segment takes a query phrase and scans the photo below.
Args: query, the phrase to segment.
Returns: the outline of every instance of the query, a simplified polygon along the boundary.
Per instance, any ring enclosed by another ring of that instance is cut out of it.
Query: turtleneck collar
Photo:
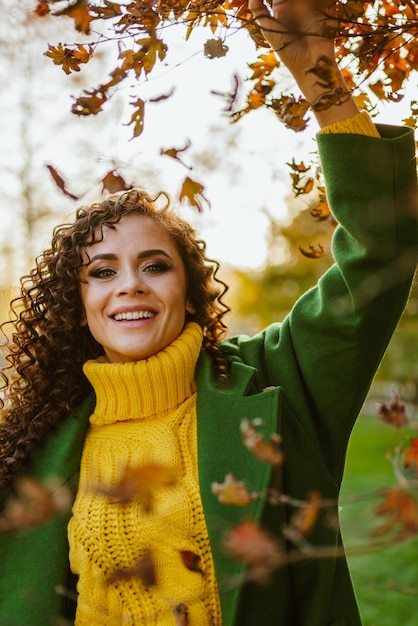
[[[201,347],[203,334],[199,324],[189,322],[179,337],[163,350],[147,359],[135,362],[119,363],[110,363],[103,358],[88,361],[84,364],[83,371],[93,387],[96,394],[96,407],[89,421],[97,426],[116,422],[149,417],[172,410],[195,392],[196,386],[194,377],[196,364]]]

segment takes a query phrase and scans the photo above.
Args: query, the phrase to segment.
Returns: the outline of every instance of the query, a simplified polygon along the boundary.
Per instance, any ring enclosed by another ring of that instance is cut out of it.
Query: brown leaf
[[[318,493],[315,492],[310,495],[306,504],[298,508],[293,514],[288,525],[284,531],[284,535],[289,539],[295,542],[297,542],[308,536],[311,532],[318,518],[319,513],[321,509],[321,499]]]
[[[114,499],[122,503],[127,503],[137,497],[140,498],[142,506],[147,513],[151,510],[153,502],[153,494],[157,489],[175,486],[177,479],[171,468],[151,463],[138,466],[126,466],[120,480],[115,486],[109,487],[98,487],[97,491]]]
[[[316,259],[320,258],[326,255],[326,253],[322,245],[323,244],[318,243],[315,247],[315,245],[310,245],[309,244],[308,249],[303,248],[299,243],[298,247],[299,251],[307,258]]]
[[[161,148],[160,151],[160,155],[164,155],[169,157],[180,162],[182,165],[188,169],[192,169],[191,166],[186,165],[182,160],[179,155],[186,151],[190,148],[191,144],[191,140],[188,140],[183,148],[176,148],[174,147],[165,149]]]
[[[90,34],[90,23],[93,18],[89,12],[89,5],[87,0],[77,0],[64,9],[54,12],[53,15],[57,16],[61,16],[65,15],[73,19],[76,30],[85,34]]]
[[[145,587],[153,587],[156,583],[156,574],[154,562],[151,550],[147,549],[142,557],[130,568],[119,569],[112,573],[107,580],[108,584],[112,584],[119,581],[134,578],[138,578],[141,580]]]
[[[89,61],[93,54],[93,50],[91,46],[87,48],[81,45],[71,48],[67,47],[63,47],[60,42],[57,47],[50,45],[48,47],[48,51],[43,54],[52,59],[55,65],[61,65],[63,70],[68,75],[73,71],[80,72],[80,64],[84,64]]]
[[[183,550],[185,551],[180,551],[180,556],[183,563],[188,570],[198,573],[203,574],[203,572],[200,566],[200,556],[199,556],[192,552],[187,550]]]
[[[221,38],[216,39],[210,39],[205,42],[204,47],[204,56],[209,59],[224,57],[227,53],[229,49],[227,45],[225,45]]]
[[[103,177],[101,181],[102,185],[102,190],[111,193],[117,193],[122,191],[126,191],[132,189],[132,185],[129,185],[121,175],[115,173],[115,170],[111,170]]]
[[[75,102],[72,106],[71,111],[74,114],[81,116],[95,115],[100,112],[103,108],[103,104],[107,101],[107,95],[103,91],[99,90],[94,90],[90,92],[85,91],[86,96],[80,96]]]
[[[134,125],[133,137],[137,137],[143,132],[144,126],[145,103],[142,99],[139,98],[130,104],[136,109],[132,115],[131,119],[127,125]]]
[[[272,101],[271,106],[281,121],[290,129],[296,132],[301,132],[306,128],[308,119],[303,118],[309,109],[310,105],[304,98],[300,97],[297,100],[292,96],[283,95],[279,98],[274,98]]]
[[[210,205],[209,201],[205,197],[203,193],[205,187],[198,182],[193,180],[189,177],[186,177],[183,182],[183,184],[179,196],[179,201],[187,200],[190,205],[196,207],[200,212],[202,209],[202,200],[206,201],[208,205]]]
[[[418,533],[418,507],[415,498],[410,494],[400,489],[389,489],[384,492],[383,501],[375,509],[375,515],[387,517],[387,519],[383,524],[372,531],[372,536],[380,536],[392,531],[398,530],[395,539],[398,542],[404,540]]]
[[[223,548],[227,555],[240,561],[248,568],[248,579],[264,583],[268,581],[271,572],[284,562],[284,554],[278,542],[262,529],[254,521],[246,520],[230,529],[225,538],[223,544]]]
[[[272,433],[270,436],[270,440],[266,443],[263,439],[262,435],[256,430],[260,424],[260,420],[256,419],[251,422],[247,420],[242,420],[240,426],[241,434],[245,445],[252,453],[255,457],[273,466],[280,466],[283,464],[284,454],[280,447],[281,439],[277,433]]]
[[[254,495],[250,495],[247,490],[244,482],[236,480],[232,473],[227,473],[223,483],[213,482],[211,486],[212,493],[217,496],[218,500],[223,504],[238,506],[246,506],[256,499]]]
[[[73,200],[79,200],[80,196],[75,195],[66,190],[66,184],[64,180],[53,166],[49,164],[46,165],[55,183],[60,190],[67,196]]]
[[[385,402],[379,402],[376,411],[377,415],[382,421],[399,429],[407,425],[408,423],[408,418],[406,414],[406,408],[404,403],[400,402],[397,392],[393,392],[391,401],[388,406]]]
[[[39,17],[43,17],[49,13],[50,9],[47,1],[39,1],[34,11],[34,13]]]

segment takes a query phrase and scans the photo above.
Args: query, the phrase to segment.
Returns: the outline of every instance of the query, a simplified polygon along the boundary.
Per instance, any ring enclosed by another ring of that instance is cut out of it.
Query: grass
[[[417,608],[418,602],[418,537],[395,545],[388,537],[387,546],[374,551],[365,549],[362,553],[349,557],[349,564],[363,620],[364,626],[416,626],[418,622]],[[397,436],[395,429],[380,422],[376,417],[362,416],[355,427],[351,440],[341,496],[341,522],[346,547],[370,544],[369,531],[372,526],[385,521],[374,513],[374,508],[380,499],[371,497],[353,503],[349,497],[372,492],[377,489],[392,486],[396,484],[391,465],[385,457],[386,452],[391,448]]]

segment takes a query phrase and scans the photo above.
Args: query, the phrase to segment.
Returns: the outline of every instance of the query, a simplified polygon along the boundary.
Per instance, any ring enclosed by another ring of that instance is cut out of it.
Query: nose
[[[135,295],[139,293],[147,293],[149,290],[146,282],[142,273],[134,268],[129,268],[124,270],[121,274],[121,278],[118,291],[119,295]]]

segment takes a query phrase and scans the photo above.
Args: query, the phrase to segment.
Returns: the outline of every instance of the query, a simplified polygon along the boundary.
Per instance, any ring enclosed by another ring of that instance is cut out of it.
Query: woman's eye
[[[169,265],[166,263],[162,262],[158,262],[156,263],[152,263],[146,266],[144,269],[145,272],[157,273],[161,273],[165,272],[169,269]]]
[[[95,278],[107,278],[114,275],[115,273],[114,269],[108,268],[101,268],[94,270],[89,274]]]

